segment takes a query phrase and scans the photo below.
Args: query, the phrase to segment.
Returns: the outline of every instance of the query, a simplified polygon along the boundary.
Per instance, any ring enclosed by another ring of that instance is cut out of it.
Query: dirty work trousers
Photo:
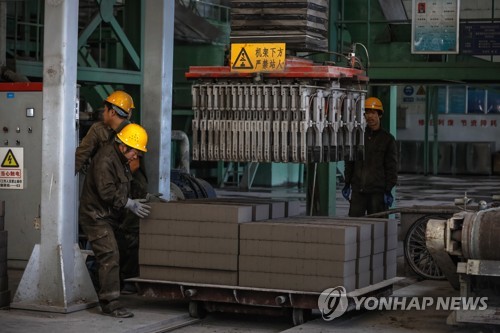
[[[118,303],[118,299],[120,295],[120,268],[119,264],[120,260],[119,250],[115,236],[115,232],[119,232],[117,226],[117,222],[112,220],[94,220],[90,218],[80,216],[80,226],[82,230],[87,237],[90,243],[99,267],[99,280],[100,288],[98,291],[98,296],[101,306],[113,303]]]
[[[362,217],[366,215],[377,213],[385,210],[384,197],[384,192],[376,193],[364,193],[356,191],[353,191],[350,202],[349,217]]]

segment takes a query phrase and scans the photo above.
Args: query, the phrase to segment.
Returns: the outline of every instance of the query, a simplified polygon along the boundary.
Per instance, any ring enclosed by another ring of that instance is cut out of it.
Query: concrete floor
[[[458,326],[450,326],[445,323],[450,311],[437,310],[430,307],[425,310],[419,310],[405,311],[401,310],[393,311],[360,311],[347,314],[330,322],[325,321],[320,318],[306,323],[302,325],[285,330],[283,333],[300,333],[304,332],[311,333],[394,333],[416,332],[437,333],[489,333],[500,332],[500,327],[489,325],[482,325],[470,324]],[[442,296],[459,296],[459,292],[453,289],[447,281],[432,281],[426,280],[417,282],[408,286],[394,291],[393,296],[408,297],[416,296],[421,297],[429,296],[433,297]]]
[[[83,332],[165,332],[169,331],[205,333],[212,332],[242,332],[246,333],[283,332],[291,333],[304,332],[318,333],[323,332],[389,332],[500,332],[495,326],[471,325],[464,327],[454,327],[445,325],[449,311],[375,311],[351,312],[331,322],[326,322],[319,318],[293,328],[288,318],[259,317],[229,314],[211,314],[205,319],[199,321],[189,318],[186,303],[176,303],[155,299],[147,299],[137,296],[123,296],[124,303],[136,314],[132,319],[116,319],[100,315],[98,307],[69,314],[58,314],[32,311],[1,309],[0,314],[0,333],[33,332],[45,333],[64,332],[78,333]],[[491,195],[500,192],[500,177],[426,177],[415,175],[401,175],[397,193],[397,207],[404,207],[419,205],[431,205],[451,204],[454,198],[463,197],[464,193],[469,197],[490,202]],[[419,281],[412,276],[395,285],[395,295],[418,296],[457,295],[445,281]],[[305,194],[298,189],[252,189],[251,196],[282,198],[296,198],[302,200],[305,209]],[[340,189],[337,189],[337,216],[347,216],[348,204],[341,196]],[[9,286],[13,294],[22,275],[22,271],[9,269]],[[246,196],[250,194],[226,189],[217,192],[223,196]],[[404,270],[401,264],[397,271],[399,276],[404,275]]]

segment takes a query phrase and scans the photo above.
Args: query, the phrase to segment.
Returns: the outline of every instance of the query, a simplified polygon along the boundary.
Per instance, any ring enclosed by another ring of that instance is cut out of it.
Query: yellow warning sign
[[[10,168],[8,167],[18,168],[19,166],[19,164],[16,159],[11,149],[9,149],[6,154],[1,165],[1,167],[3,167]]]
[[[426,93],[425,89],[422,85],[420,87],[419,85],[418,91],[417,89],[416,95],[426,95]]]
[[[240,43],[238,44],[231,44],[231,71],[246,72],[259,72],[282,71],[285,69],[285,59],[286,43],[263,43],[249,44]]]

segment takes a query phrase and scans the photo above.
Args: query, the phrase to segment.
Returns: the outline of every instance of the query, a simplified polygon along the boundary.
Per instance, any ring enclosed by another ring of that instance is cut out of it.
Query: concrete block
[[[397,264],[397,249],[393,249],[384,253],[384,266],[388,266],[392,265]]]
[[[333,220],[332,221],[326,220],[315,220],[307,223],[316,224],[324,224],[331,225],[346,226],[355,227],[357,230],[357,234],[356,241],[358,244],[358,250],[357,257],[362,257],[369,256],[372,251],[372,228],[370,224],[363,223],[349,222]]]
[[[356,277],[352,276],[346,278],[328,277],[301,275],[282,274],[278,273],[253,272],[239,271],[239,285],[245,287],[263,288],[285,290],[300,291],[321,292],[326,289],[338,286],[345,286],[347,293],[355,289]]]
[[[372,270],[380,268],[382,268],[384,264],[384,259],[385,253],[377,253],[379,254],[374,254],[370,256],[370,269]]]
[[[356,270],[356,260],[346,261],[313,260],[309,259],[283,258],[256,256],[250,256],[240,255],[239,260],[239,270],[251,272],[264,272],[288,274],[299,275],[324,276],[329,277],[346,277],[354,275]]]
[[[184,268],[160,266],[154,266],[140,265],[140,278],[147,279],[169,281],[185,282],[209,284],[237,286],[238,282],[238,273],[234,271],[188,268]]]
[[[357,289],[366,287],[370,285],[371,274],[370,270],[366,270],[356,274],[356,287]]]
[[[188,252],[172,251],[150,250],[141,250],[139,252],[139,265],[146,265],[169,266],[173,267],[196,268],[222,270],[237,271],[238,263],[238,256],[233,254],[220,254],[206,253]]]
[[[209,237],[190,237],[174,235],[164,235],[140,234],[140,248],[143,249],[184,252],[214,253],[227,254],[238,254],[238,239],[213,238]]]
[[[374,239],[372,243],[372,254],[384,253],[386,244],[386,239],[384,235],[383,237]]]
[[[220,222],[200,221],[183,221],[161,220],[142,219],[140,222],[140,234],[147,234],[168,235],[183,236],[206,237],[218,238],[238,239],[238,224]]]
[[[336,245],[338,244],[321,244],[294,242],[272,241],[246,240],[240,240],[240,255],[245,255],[271,257],[291,258],[340,261],[348,261],[356,259],[357,248],[357,244]]]
[[[385,236],[386,223],[386,219],[364,218],[348,218],[353,221],[352,222],[369,224],[372,225],[372,239],[374,239],[381,238]]]
[[[269,214],[271,219],[274,219],[281,218],[285,217],[285,202],[272,202],[270,203],[270,207]]]
[[[285,217],[291,217],[300,215],[304,213],[305,213],[305,211],[302,207],[301,202],[298,200],[291,200],[285,202]]]
[[[312,217],[304,216],[296,217],[305,219],[309,221],[318,221],[330,223],[357,223],[368,224],[372,226],[372,239],[384,237],[385,233],[386,223],[385,225],[386,220],[384,219],[365,218],[345,217],[346,218],[336,217],[316,216]]]
[[[265,222],[248,223],[240,225],[240,239],[259,240],[288,241],[309,243],[334,244],[349,244],[356,243],[356,227],[319,224],[307,224],[295,223],[290,219],[284,219],[282,220],[276,220]]]
[[[151,203],[151,212],[147,219],[171,220],[182,221],[180,220],[199,221],[208,221],[233,223],[248,222],[252,221],[252,206],[239,206],[225,205],[194,203],[185,203],[171,202],[165,203]]]
[[[370,255],[369,256],[361,257],[356,259],[356,273],[365,272],[365,271],[369,271],[371,266],[371,261],[372,259]]]
[[[391,235],[386,235],[385,247],[385,251],[394,250],[392,249],[397,249],[398,245],[398,235],[396,234],[389,234]]]
[[[384,271],[384,279],[389,279],[393,278],[397,276],[397,264],[392,264],[394,265],[385,266]]]
[[[219,205],[246,206],[252,207],[252,221],[257,221],[266,220],[270,218],[269,211],[269,203],[252,203],[246,202],[242,199],[235,200],[230,198],[212,198],[210,199],[203,199],[184,201],[177,201],[180,203],[190,204],[193,203],[212,204]]]
[[[386,236],[389,235],[397,235],[398,233],[398,220],[392,219],[387,219],[385,232]]]
[[[375,284],[383,281],[384,279],[385,272],[385,268],[382,266],[378,268],[370,271],[370,280],[371,284]]]
[[[257,198],[222,198],[219,200],[223,200],[226,202],[233,202],[241,204],[266,204],[269,208],[269,218],[272,219],[282,218],[285,217],[285,201],[281,200],[265,199],[261,198]]]

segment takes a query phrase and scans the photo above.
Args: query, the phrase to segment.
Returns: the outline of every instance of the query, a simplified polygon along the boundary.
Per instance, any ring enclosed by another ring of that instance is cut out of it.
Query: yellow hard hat
[[[126,113],[124,114],[120,114],[121,116],[125,116],[125,117],[135,108],[132,97],[127,93],[123,91],[115,91],[107,97],[105,101],[106,101],[119,108],[119,110],[118,110],[114,108],[119,114],[121,110],[122,111]]]
[[[147,152],[147,148],[146,148],[148,140],[148,134],[144,128],[137,124],[127,124],[117,135],[117,136],[123,144],[135,149],[139,150],[143,152]]]
[[[382,115],[384,112],[382,103],[378,98],[374,97],[370,97],[365,100],[365,109],[371,109],[379,111]]]

